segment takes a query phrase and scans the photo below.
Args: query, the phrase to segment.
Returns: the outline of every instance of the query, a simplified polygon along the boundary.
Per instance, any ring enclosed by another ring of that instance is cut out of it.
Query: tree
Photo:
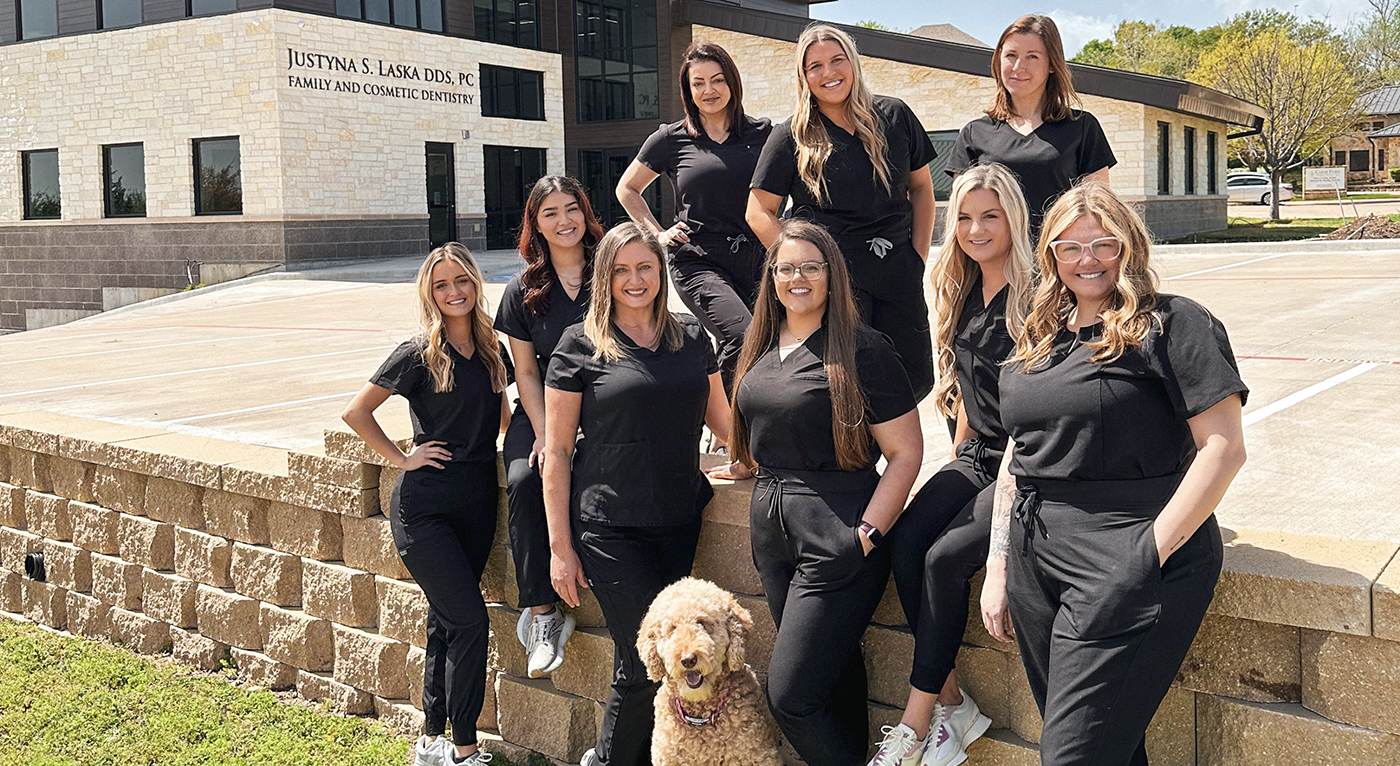
[[[1351,46],[1353,54],[1364,69],[1372,75],[1370,84],[1378,85],[1395,83],[1400,77],[1400,0],[1368,0],[1369,9],[1351,31]]]
[[[1217,26],[1198,32],[1190,27],[1180,26],[1161,28],[1155,24],[1141,21],[1124,21],[1117,26],[1112,40],[1092,40],[1085,44],[1072,61],[1166,77],[1181,78],[1198,63],[1201,56],[1216,44],[1224,32]]]
[[[856,26],[879,31],[894,32],[899,32],[900,30],[894,29],[875,20],[864,20],[856,23]]]

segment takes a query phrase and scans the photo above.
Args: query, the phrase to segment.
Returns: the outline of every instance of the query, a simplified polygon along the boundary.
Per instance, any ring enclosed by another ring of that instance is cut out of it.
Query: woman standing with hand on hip
[[[389,512],[395,545],[404,564],[426,596],[429,606],[423,698],[425,734],[415,744],[415,766],[486,763],[492,756],[477,749],[476,727],[484,702],[489,618],[479,585],[494,536],[498,495],[495,440],[509,418],[504,392],[508,384],[506,367],[482,297],[482,277],[467,248],[453,241],[432,251],[416,275],[421,334],[396,348],[341,416],[374,451],[402,471],[394,487]],[[373,414],[392,393],[408,399],[414,432],[414,448],[405,455],[383,431]],[[452,740],[443,736],[448,719],[452,724]]]
[[[931,336],[922,280],[935,222],[935,198],[928,164],[936,155],[922,125],[909,107],[897,98],[872,95],[863,78],[854,41],[843,30],[817,23],[805,29],[797,44],[797,101],[793,117],[774,128],[762,152],[752,180],[746,218],[755,233],[767,246],[777,239],[780,227],[777,215],[784,196],[792,199],[793,216],[820,223],[835,237],[848,267],[861,320],[890,339],[906,370],[917,401],[934,387]]]
[[[992,636],[1008,641],[1007,604],[1032,690],[1045,722],[1039,746],[1045,766],[1144,766],[1147,762],[1144,733],[1184,659],[1213,597],[1221,567],[1222,541],[1213,512],[1245,459],[1240,411],[1249,392],[1241,380],[1224,326],[1197,302],[1158,292],[1149,260],[1149,234],[1139,217],[1100,183],[1087,183],[1069,190],[1048,211],[1038,255],[1043,277],[1015,351],[1000,379],[1002,422],[1013,441],[998,478],[991,547],[982,599],[982,620]]]
[[[728,390],[751,313],[765,251],[744,219],[746,195],[758,156],[771,130],[771,122],[746,116],[742,103],[743,90],[739,72],[728,52],[716,44],[700,41],[685,51],[680,69],[680,87],[685,119],[659,128],[646,141],[618,183],[616,195],[636,223],[654,235],[671,256],[670,270],[681,298],[717,343],[721,373]],[[674,183],[678,207],[676,224],[663,230],[640,194],[663,173]]]

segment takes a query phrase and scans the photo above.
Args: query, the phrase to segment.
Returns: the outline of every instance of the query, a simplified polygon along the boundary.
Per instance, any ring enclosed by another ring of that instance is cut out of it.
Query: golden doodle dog
[[[749,612],[728,592],[707,581],[687,577],[665,588],[653,601],[639,629],[638,649],[651,679],[662,683],[655,699],[655,720],[651,756],[653,766],[779,766],[779,734],[753,670],[744,663],[745,639],[753,623]]]

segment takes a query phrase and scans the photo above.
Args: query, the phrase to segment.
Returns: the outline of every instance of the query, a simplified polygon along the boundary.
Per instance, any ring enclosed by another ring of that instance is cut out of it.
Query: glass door
[[[452,144],[428,142],[426,146],[426,181],[430,247],[436,247],[457,239],[455,204],[455,180]]]

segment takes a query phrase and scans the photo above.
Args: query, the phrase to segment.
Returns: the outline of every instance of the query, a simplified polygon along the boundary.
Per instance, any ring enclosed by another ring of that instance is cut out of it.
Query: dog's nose
[[[687,669],[692,669],[696,666],[698,658],[695,654],[686,654],[681,659],[681,664]]]

